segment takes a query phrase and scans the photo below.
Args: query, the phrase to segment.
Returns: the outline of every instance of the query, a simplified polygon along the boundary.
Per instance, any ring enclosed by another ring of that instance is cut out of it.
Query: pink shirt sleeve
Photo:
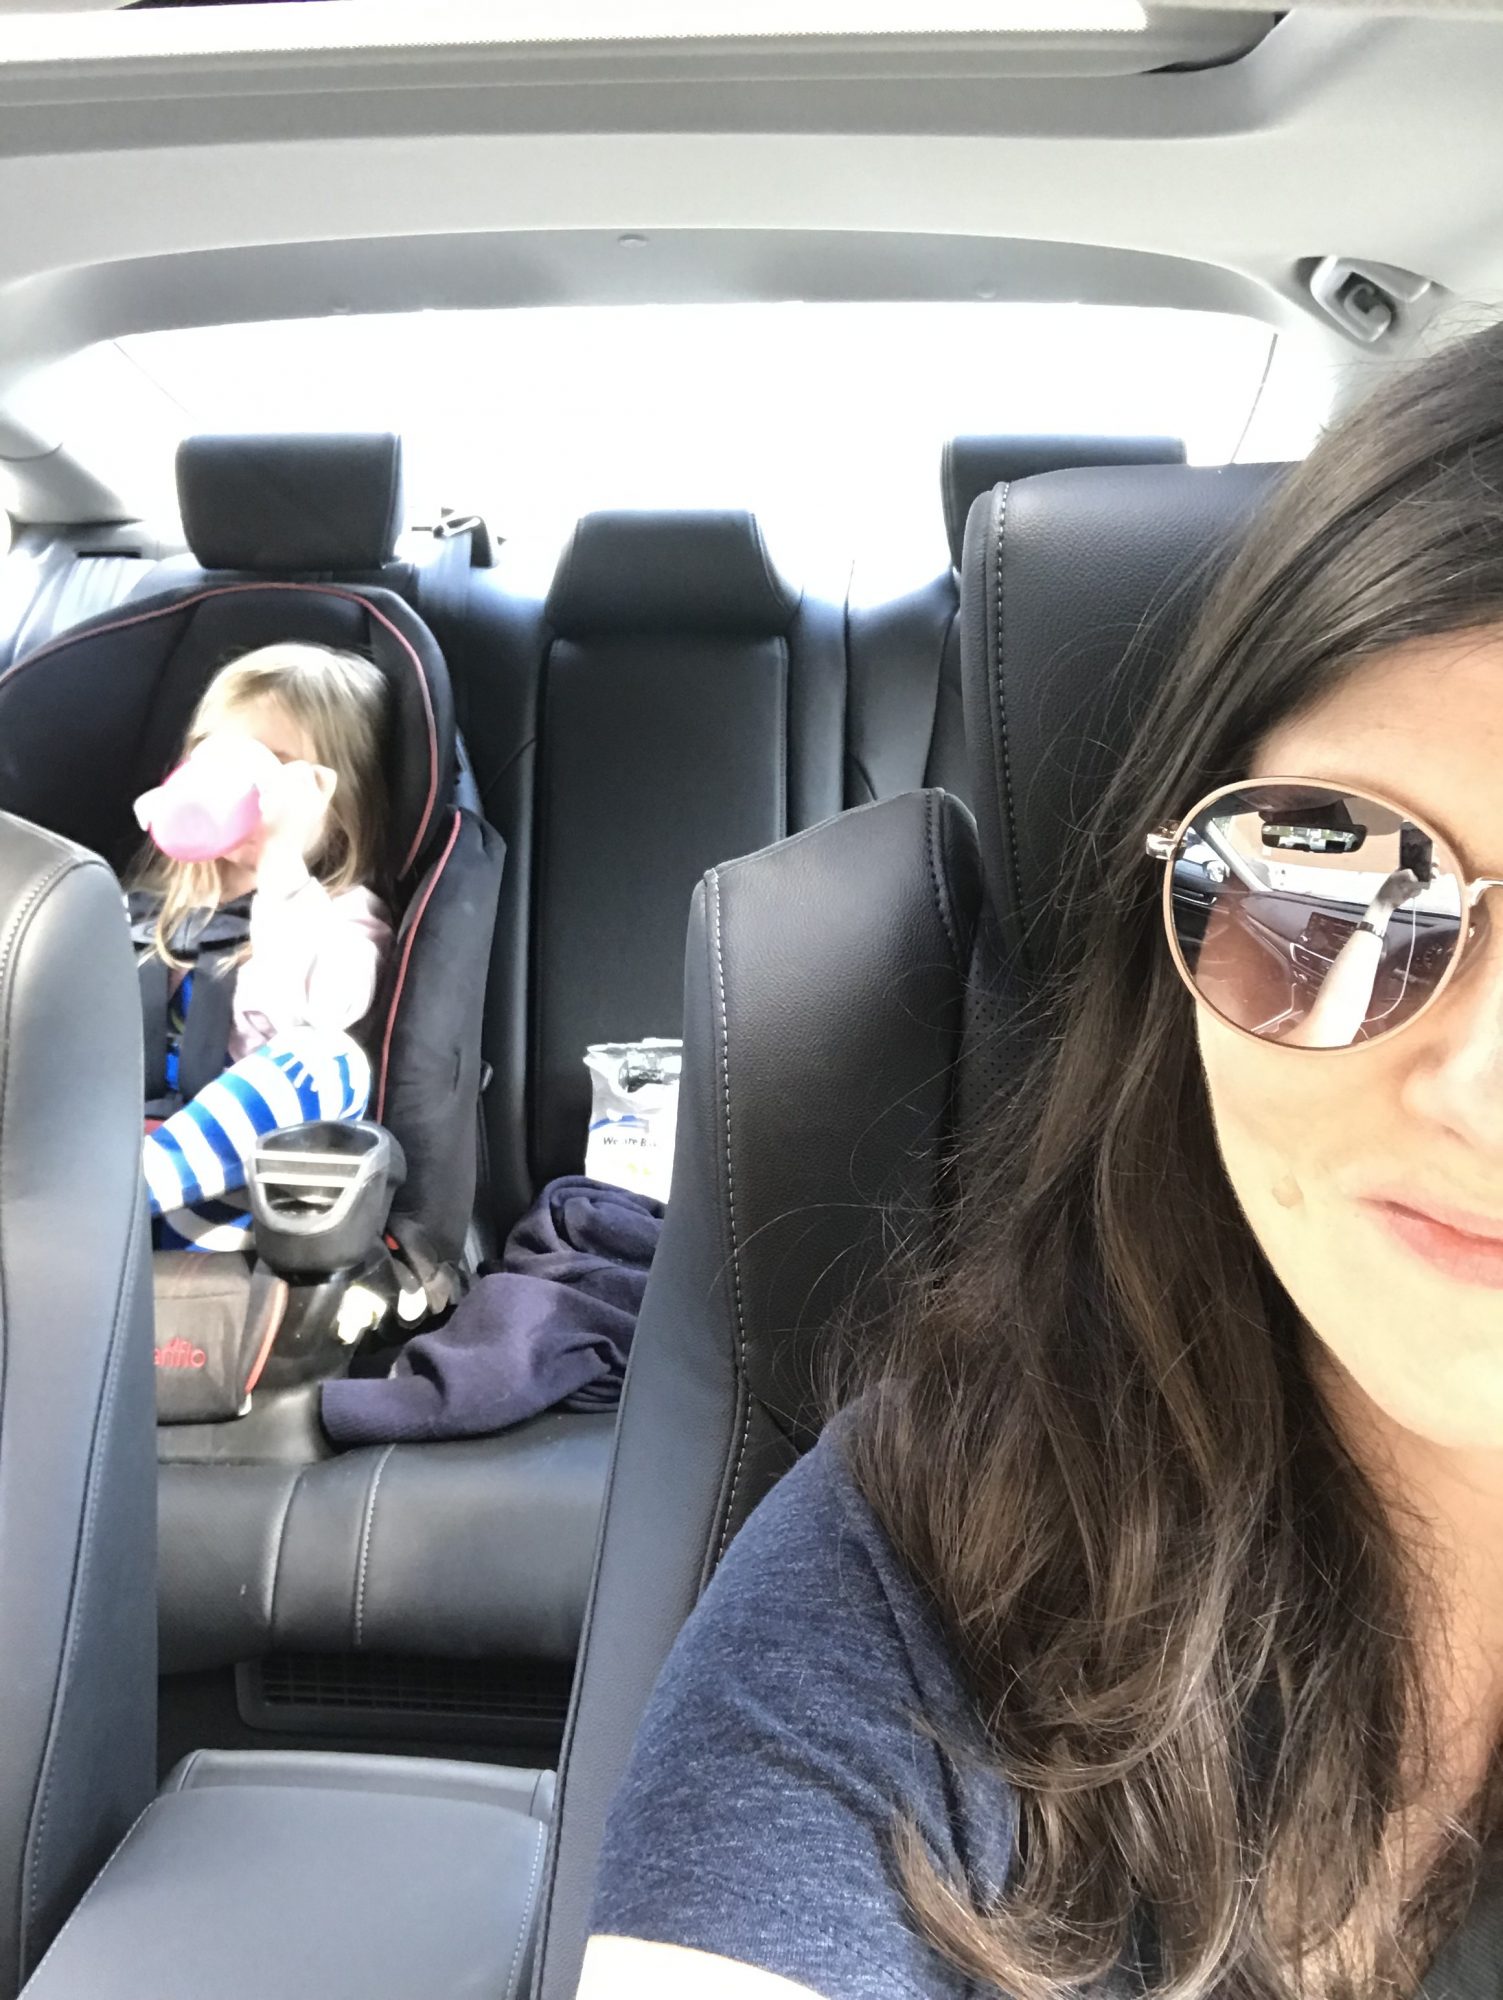
[[[348,1031],[368,1012],[394,936],[385,906],[367,889],[358,887],[332,897],[323,886],[309,877],[285,895],[261,891],[251,899],[250,952],[238,975],[230,1056],[237,1061],[257,1047],[296,1028]]]

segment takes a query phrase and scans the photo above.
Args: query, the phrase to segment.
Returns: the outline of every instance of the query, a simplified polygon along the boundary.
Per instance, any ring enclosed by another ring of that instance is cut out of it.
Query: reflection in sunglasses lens
[[[1186,827],[1173,858],[1169,891],[1175,940],[1197,991],[1224,1019],[1260,1037],[1294,1046],[1337,1048],[1364,1042],[1404,1024],[1433,993],[1462,941],[1463,892],[1459,869],[1429,833],[1387,805],[1333,787],[1248,785],[1211,801]]]

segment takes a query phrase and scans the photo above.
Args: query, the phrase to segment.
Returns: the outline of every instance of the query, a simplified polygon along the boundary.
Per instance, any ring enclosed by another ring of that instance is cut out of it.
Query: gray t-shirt
[[[900,1812],[910,1814],[934,1857],[985,1898],[1001,1889],[1013,1851],[1017,1816],[1010,1788],[981,1764],[978,1726],[935,1618],[851,1479],[840,1454],[838,1422],[751,1516],[673,1648],[648,1708],[606,1830],[592,1930],[699,1949],[778,1973],[831,2000],[983,2000],[997,2000],[940,1959],[910,1928],[889,1862],[891,1829]],[[1437,1954],[1416,2000],[1503,2000],[1503,1857],[1491,1858],[1465,1925]],[[1143,1960],[1130,1958],[1092,1991],[1101,2000],[1123,2000],[1144,1990]]]
[[[965,2000],[978,1991],[911,1931],[889,1863],[891,1829],[900,1812],[910,1813],[933,1855],[989,1894],[1000,1889],[1012,1853],[1016,1812],[1004,1782],[944,1753],[935,1737],[975,1743],[976,1727],[935,1620],[846,1470],[835,1434],[829,1432],[763,1502],[736,1539],[671,1654],[649,1705],[608,1824],[592,1924],[596,1931],[698,1948],[776,1972],[832,2000]]]

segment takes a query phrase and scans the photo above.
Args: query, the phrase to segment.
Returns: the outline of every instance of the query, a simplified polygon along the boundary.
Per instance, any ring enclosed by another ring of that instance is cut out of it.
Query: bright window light
[[[326,0],[320,5],[223,5],[120,11],[13,11],[0,0],[0,61],[61,61],[111,57],[425,45],[707,39],[729,37],[980,33],[1042,36],[1145,32],[1149,22],[1141,0],[421,0]]]
[[[748,506],[760,513],[774,546],[794,568],[845,560],[859,548],[921,579],[945,560],[938,480],[943,442],[963,431],[1149,433],[1182,436],[1192,461],[1220,463],[1235,454],[1270,359],[1269,328],[1234,316],[1166,309],[973,301],[957,303],[749,304],[547,308],[335,318],[164,332],[121,339],[109,353],[111,394],[90,396],[88,425],[69,423],[69,441],[101,476],[150,514],[171,514],[171,450],[186,431],[394,429],[404,434],[411,519],[432,522],[441,506],[481,511],[501,534],[560,543],[579,513],[600,506]],[[147,407],[162,425],[155,450],[145,449],[138,419]],[[99,349],[66,366],[102,383]],[[82,396],[60,372],[59,408],[78,411]],[[125,395],[113,369],[128,362],[138,393]]]

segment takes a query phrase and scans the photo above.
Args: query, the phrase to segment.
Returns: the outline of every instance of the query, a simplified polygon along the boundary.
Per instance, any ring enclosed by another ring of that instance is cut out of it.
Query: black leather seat
[[[971,796],[962,707],[958,619],[963,538],[968,511],[976,497],[999,484],[1054,470],[1095,466],[1184,463],[1184,445],[1172,438],[1088,436],[967,435],[948,440],[942,453],[940,487],[951,564],[931,581],[894,597],[885,577],[867,577],[859,562],[853,571],[847,605],[850,695],[846,768],[846,803],[855,804],[927,785],[939,785],[961,799]]]
[[[550,638],[543,669],[537,785],[538,813],[531,938],[530,1159],[537,1182],[581,1169],[591,1099],[583,1052],[592,1042],[679,1034],[684,928],[694,884],[709,866],[762,847],[840,810],[845,679],[840,607],[804,597],[775,570],[753,516],[737,512],[604,512],[583,517],[561,559],[545,606]]]
[[[1019,482],[975,504],[965,556],[964,677],[980,858],[965,810],[933,791],[875,804],[711,875],[696,899],[686,975],[686,1049],[679,1147],[683,1167],[635,1341],[556,1810],[537,2000],[571,2000],[578,1978],[601,1830],[643,1704],[674,1635],[750,1509],[817,1434],[822,1343],[831,1321],[859,1295],[860,1320],[881,1301],[894,1239],[936,1226],[951,1142],[981,1116],[1016,1057],[1016,1008],[1049,958],[1049,905],[1082,796],[1117,751],[1144,691],[1169,664],[1198,589],[1268,483],[1267,468],[1064,471]],[[1130,673],[1120,672],[1126,640],[1143,628]]]
[[[7,1653],[0,1685],[0,1996],[13,1997],[109,1852],[150,1797],[155,1779],[154,1484],[150,1298],[140,1171],[140,1010],[116,882],[94,855],[3,814],[0,818],[0,1482],[0,1623]]]
[[[198,1752],[177,1766],[125,1838],[26,1988],[26,2000],[159,2000],[210,1994],[219,2000],[426,2000],[438,1995],[513,2000],[526,1989],[533,1951],[533,1928],[551,1801],[551,1780],[543,1774],[433,1759],[309,1753]]]

